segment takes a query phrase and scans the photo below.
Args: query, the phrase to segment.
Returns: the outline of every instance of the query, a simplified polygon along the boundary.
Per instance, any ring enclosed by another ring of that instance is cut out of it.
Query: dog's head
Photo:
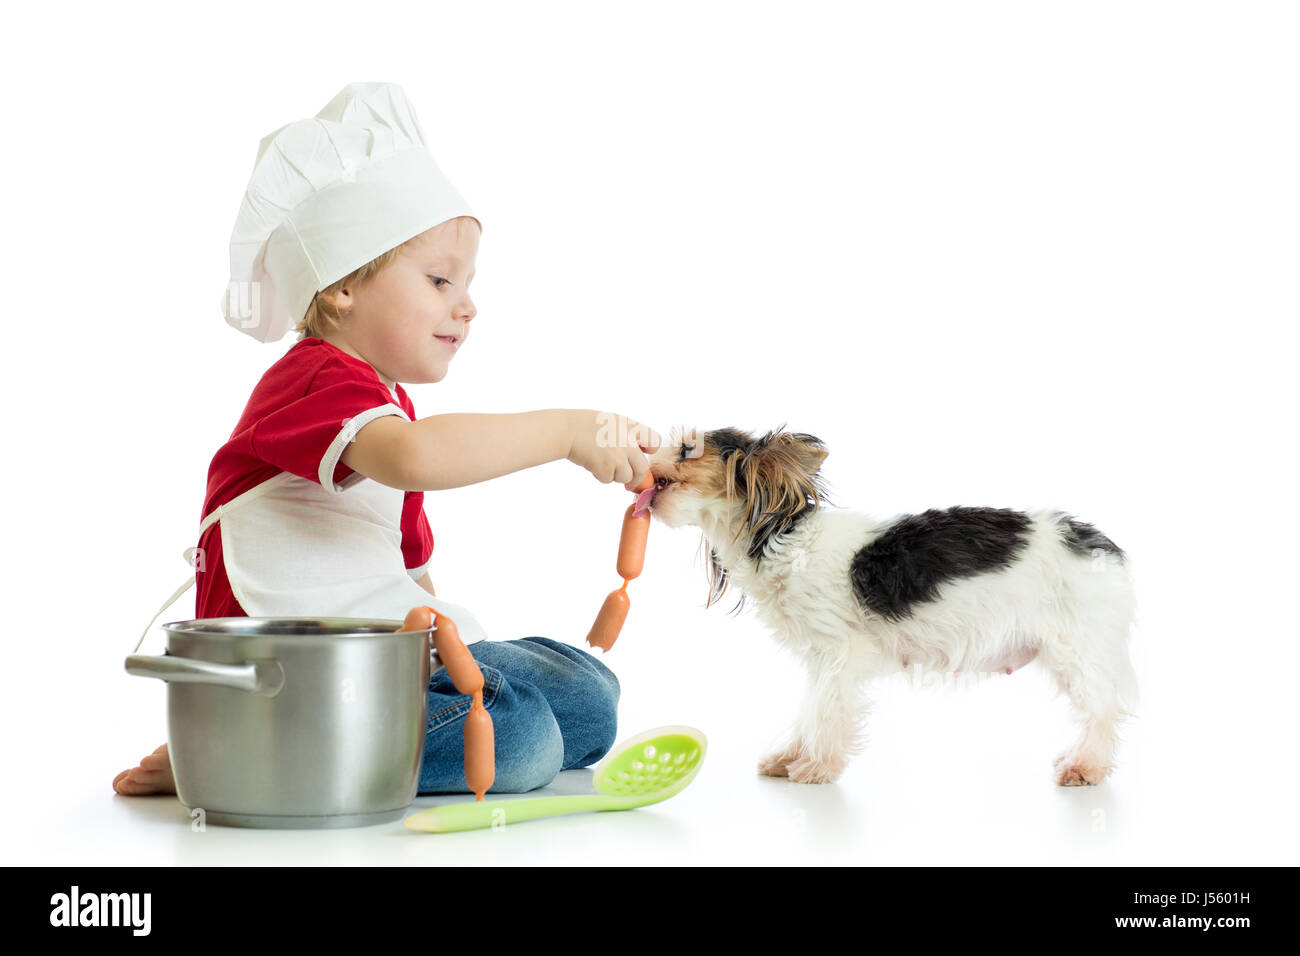
[[[829,500],[819,469],[828,452],[818,437],[803,433],[786,433],[783,425],[758,437],[731,427],[704,432],[683,425],[672,430],[670,440],[649,458],[656,489],[649,505],[652,515],[671,527],[698,526],[715,541],[724,535],[731,543],[741,545],[747,555],[757,563],[771,539],[790,529],[799,518]],[[727,575],[714,546],[709,545],[709,606],[726,591]]]

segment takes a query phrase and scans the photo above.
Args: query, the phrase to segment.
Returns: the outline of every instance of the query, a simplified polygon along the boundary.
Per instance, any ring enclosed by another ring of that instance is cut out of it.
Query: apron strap
[[[240,494],[230,501],[217,507],[202,520],[199,529],[200,541],[204,532],[226,514],[242,504],[263,494],[292,477],[292,473],[281,471],[271,478]],[[138,651],[148,633],[160,615],[196,583],[193,572],[172,594],[149,622],[136,646],[134,653]],[[199,549],[194,547],[185,550],[181,555],[188,565],[195,567],[194,558]]]
[[[172,594],[155,614],[144,630],[132,653],[138,653],[140,647],[159,616],[195,584],[195,577],[192,572],[185,580]],[[228,507],[224,505],[218,507],[201,521],[199,533],[200,537],[214,522],[218,521]],[[188,564],[192,564],[192,560],[197,548],[189,548],[182,552],[182,557]]]
[[[145,638],[160,615],[195,584],[195,577],[191,573],[155,614],[144,630],[132,653],[137,653]],[[183,554],[188,555],[188,550]]]

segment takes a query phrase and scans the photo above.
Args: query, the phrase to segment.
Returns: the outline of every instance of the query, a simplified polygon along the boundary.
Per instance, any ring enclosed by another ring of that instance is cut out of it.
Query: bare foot
[[[165,742],[151,754],[143,758],[139,766],[122,772],[114,778],[113,789],[118,793],[124,795],[175,794],[176,790],[171,768],[168,746]]]

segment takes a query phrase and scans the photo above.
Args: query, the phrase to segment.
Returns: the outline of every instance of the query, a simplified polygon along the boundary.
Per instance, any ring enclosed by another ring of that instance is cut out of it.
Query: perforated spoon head
[[[707,741],[703,733],[694,728],[680,725],[655,728],[622,741],[593,768],[593,785],[598,792],[607,796],[635,800],[639,806],[669,798],[684,789],[698,773],[707,751]]]

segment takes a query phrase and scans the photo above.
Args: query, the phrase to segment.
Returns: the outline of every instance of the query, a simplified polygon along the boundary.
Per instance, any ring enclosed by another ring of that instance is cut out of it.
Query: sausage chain
[[[479,802],[493,783],[495,774],[494,753],[494,731],[491,717],[483,706],[482,695],[484,681],[482,672],[459,636],[457,627],[452,619],[427,606],[412,608],[405,618],[401,631],[415,631],[433,629],[433,641],[438,654],[457,692],[472,695],[471,707],[464,724],[464,754],[466,783]]]
[[[637,516],[635,503],[628,507],[624,514],[616,570],[623,579],[622,587],[610,593],[605,600],[587,637],[589,645],[608,651],[616,641],[627,616],[631,604],[626,590],[628,583],[642,573],[651,515],[648,510]],[[654,484],[654,477],[648,473],[633,491],[639,494]]]

